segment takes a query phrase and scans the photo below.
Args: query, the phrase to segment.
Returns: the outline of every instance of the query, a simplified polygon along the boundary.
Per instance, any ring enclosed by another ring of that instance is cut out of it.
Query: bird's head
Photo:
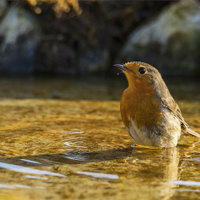
[[[114,67],[116,67],[120,69],[125,75],[128,81],[129,85],[129,87],[136,87],[136,86],[141,88],[142,87],[148,88],[149,87],[155,86],[154,82],[159,82],[160,78],[162,80],[161,76],[157,69],[150,65],[146,63],[140,62],[128,62],[124,64],[115,64]]]

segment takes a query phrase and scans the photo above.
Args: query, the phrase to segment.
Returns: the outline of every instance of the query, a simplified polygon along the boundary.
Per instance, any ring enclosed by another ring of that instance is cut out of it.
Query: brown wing
[[[166,98],[161,98],[162,105],[165,107],[171,112],[180,120],[182,128],[185,129],[186,129],[187,125],[188,126],[186,122],[185,122],[180,109],[176,102],[174,100],[171,96],[170,94],[170,97]]]
[[[197,132],[193,131],[185,121],[183,117],[180,109],[176,102],[174,100],[172,96],[171,95],[167,98],[161,98],[161,101],[164,106],[169,110],[180,120],[182,129],[184,133],[190,134],[199,138],[200,138],[200,136]]]
[[[190,128],[188,124],[185,121],[182,115],[181,111],[179,107],[171,95],[166,85],[160,75],[160,78],[154,78],[154,86],[156,91],[157,97],[158,98],[161,100],[162,105],[168,109],[171,112],[180,120],[182,129],[184,133],[187,133],[200,138],[200,135],[191,129]]]
[[[182,116],[182,115],[181,111],[179,107],[175,102],[173,99],[173,102],[166,101],[165,99],[162,99],[162,102],[165,106],[167,108],[180,120],[182,129],[184,133],[187,133],[197,137],[200,138],[200,134],[199,134],[191,129],[188,124],[187,124]]]

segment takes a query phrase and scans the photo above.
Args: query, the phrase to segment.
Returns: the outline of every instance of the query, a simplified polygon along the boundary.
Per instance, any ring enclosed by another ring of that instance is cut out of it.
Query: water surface
[[[53,78],[0,79],[0,106],[1,110],[0,121],[0,199],[100,199],[200,199],[200,144],[197,138],[190,136],[183,137],[178,147],[169,149],[162,149],[138,146],[133,146],[133,142],[124,128],[119,111],[119,100],[126,83],[120,76],[113,80],[96,78],[79,78],[75,79]],[[169,87],[180,106],[186,120],[194,130],[200,132],[200,82],[189,80],[168,80]]]

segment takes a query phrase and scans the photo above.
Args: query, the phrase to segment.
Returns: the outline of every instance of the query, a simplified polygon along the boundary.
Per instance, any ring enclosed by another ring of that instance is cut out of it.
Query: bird
[[[126,128],[130,135],[133,139],[136,145],[151,146],[159,147],[164,148],[169,148],[177,146],[179,140],[182,132],[185,133],[190,134],[199,138],[200,138],[200,134],[192,130],[189,126],[185,121],[183,117],[180,109],[178,105],[170,93],[161,75],[157,69],[151,65],[144,62],[136,61],[128,62],[124,64],[115,64],[114,66],[121,70],[125,75],[128,82],[128,86],[123,92],[120,103],[120,108],[122,120]]]

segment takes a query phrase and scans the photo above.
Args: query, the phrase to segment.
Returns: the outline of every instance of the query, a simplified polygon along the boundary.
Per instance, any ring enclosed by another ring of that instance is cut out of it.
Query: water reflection
[[[176,185],[188,185],[199,186],[197,181],[180,181],[181,171],[178,170],[180,155],[179,151],[184,149],[183,147],[167,149],[147,148],[141,146],[137,146],[133,148],[113,149],[104,151],[90,152],[78,152],[59,154],[18,157],[7,158],[0,158],[5,161],[0,163],[0,167],[6,169],[18,172],[30,174],[43,175],[43,177],[29,175],[25,175],[24,178],[35,180],[48,181],[45,176],[49,175],[61,177],[65,179],[64,175],[67,175],[67,179],[79,180],[84,178],[83,176],[88,177],[114,180],[118,180],[126,187],[126,191],[131,192],[131,188],[136,187],[139,193],[141,198],[146,197],[144,191],[148,189],[153,193],[153,197],[162,197],[162,199],[170,199],[176,192]],[[40,166],[47,166],[53,168],[57,166],[57,173],[32,168],[19,165],[19,162],[29,166],[35,166],[35,163],[27,162],[27,163],[22,160],[33,160],[42,164]],[[13,164],[5,163],[6,160]],[[86,179],[89,183],[90,179]],[[73,168],[69,167],[73,165]]]
[[[170,181],[171,184],[177,185],[181,185],[194,186],[200,186],[200,182],[192,181],[184,181],[178,180],[180,181]]]
[[[0,188],[6,188],[10,189],[21,188],[29,189],[32,188],[26,185],[12,185],[4,184],[0,184]]]
[[[42,164],[40,162],[27,159],[19,159],[22,161],[35,164]]]
[[[48,180],[48,178],[46,177],[42,177],[29,175],[25,175],[24,177],[30,179],[37,179],[44,180]]]
[[[133,155],[133,148],[126,148],[124,149],[113,149],[104,151],[90,152],[78,152],[59,154],[51,154],[31,156],[19,157],[0,158],[0,161],[1,161],[13,163],[22,165],[27,166],[34,166],[35,163],[38,164],[40,162],[41,166],[45,166],[57,164],[76,164],[92,162],[110,161],[118,159],[122,159]],[[25,160],[34,160],[35,162],[31,162],[25,163],[20,161],[24,161]],[[0,163],[0,169],[2,165],[1,162]]]
[[[160,191],[162,191],[163,199],[168,200],[166,199],[170,199],[173,196],[175,191],[173,190],[174,186],[170,184],[172,180],[178,180],[179,178],[179,173],[178,169],[180,158],[179,153],[179,149],[175,147],[176,148],[171,148],[165,151],[167,159],[164,163],[166,167],[163,172],[164,174],[163,178],[163,182],[165,182],[163,185],[163,189]]]
[[[77,171],[79,172],[75,172],[78,174],[90,176],[96,178],[111,179],[118,179],[119,178],[118,175],[109,174],[99,173],[91,172],[87,172]]]
[[[63,175],[58,173],[46,171],[44,170],[40,170],[26,167],[18,165],[5,163],[1,162],[0,163],[0,168],[2,168],[10,170],[17,172],[32,174],[43,175],[48,175],[62,177],[66,177]]]

